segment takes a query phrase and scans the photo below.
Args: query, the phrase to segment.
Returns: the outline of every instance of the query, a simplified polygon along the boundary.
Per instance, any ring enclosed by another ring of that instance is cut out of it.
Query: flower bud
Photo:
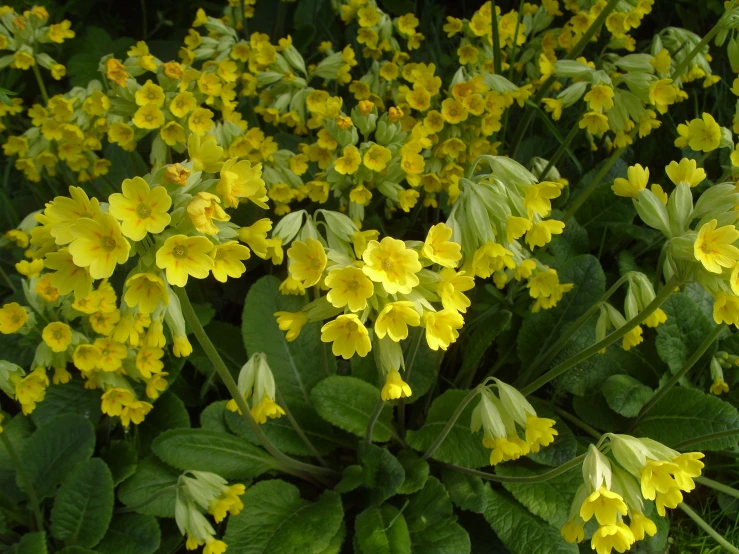
[[[640,217],[645,223],[651,227],[661,231],[666,237],[671,238],[671,234],[669,216],[666,208],[655,194],[647,189],[639,191],[637,198],[633,200],[634,205]]]

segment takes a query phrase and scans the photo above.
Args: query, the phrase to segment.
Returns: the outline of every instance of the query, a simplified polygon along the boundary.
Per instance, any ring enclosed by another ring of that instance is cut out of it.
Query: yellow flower
[[[483,438],[483,445],[493,448],[490,455],[490,465],[494,466],[503,461],[516,460],[525,455],[529,452],[528,444],[517,436],[495,438],[493,442],[486,439],[487,437]]]
[[[350,201],[360,205],[366,206],[370,203],[372,196],[371,191],[367,189],[364,185],[360,184],[351,190],[349,195]]]
[[[285,411],[272,399],[265,395],[257,405],[252,407],[250,411],[253,417],[257,423],[262,424],[266,423],[268,417],[274,419],[278,418],[285,414]]]
[[[386,291],[390,294],[409,294],[414,287],[420,283],[417,274],[423,267],[418,259],[418,255],[414,250],[408,249],[403,241],[394,239],[390,237],[384,237],[381,242],[374,240],[370,241],[363,253],[362,257],[366,265],[361,269],[371,280],[382,284]]]
[[[564,104],[562,100],[551,98],[544,98],[542,101],[547,112],[552,114],[552,119],[558,122],[561,117],[564,106]]]
[[[609,129],[608,120],[606,116],[598,112],[590,111],[585,114],[580,121],[579,124],[580,129],[587,129],[587,132],[591,134],[598,134],[607,132]]]
[[[267,234],[272,228],[272,221],[266,218],[259,220],[249,227],[241,227],[238,232],[239,240],[247,244],[256,255],[263,259],[267,258],[268,243]]]
[[[161,269],[166,270],[167,281],[171,285],[185,287],[189,276],[199,279],[205,279],[213,266],[213,259],[208,255],[213,248],[213,244],[205,237],[198,236],[190,237],[183,235],[174,235],[166,240],[163,246],[156,251],[156,265]]]
[[[252,165],[249,160],[239,161],[235,158],[227,161],[220,170],[220,179],[217,185],[217,191],[227,207],[237,207],[241,198],[250,199],[262,208],[267,208],[265,202],[267,193],[262,175],[262,164]]]
[[[716,218],[702,225],[694,244],[694,254],[696,259],[702,263],[706,270],[720,274],[723,268],[732,268],[739,259],[739,248],[732,245],[739,237],[739,231],[732,225],[726,225],[716,229],[718,223]]]
[[[420,315],[414,306],[413,302],[407,301],[397,301],[386,304],[380,312],[375,322],[374,328],[375,332],[379,338],[384,338],[387,334],[393,341],[398,342],[408,337],[408,326],[420,326]]]
[[[90,317],[89,319],[91,326],[96,333],[106,336],[110,335],[120,319],[120,312],[116,310],[108,313],[101,311],[97,312]]]
[[[357,312],[363,310],[367,304],[367,299],[371,297],[374,293],[374,287],[372,281],[365,276],[361,269],[354,266],[345,266],[347,267],[333,269],[329,272],[325,280],[325,285],[330,289],[326,297],[327,299],[334,307],[339,308],[346,306],[353,312]]]
[[[426,331],[426,339],[430,348],[435,351],[439,349],[446,350],[451,343],[455,342],[459,335],[458,330],[463,326],[464,322],[462,315],[453,310],[445,309],[438,312],[424,312],[424,324]]]
[[[302,284],[306,288],[317,284],[320,280],[327,263],[327,257],[324,247],[319,241],[312,238],[307,238],[305,242],[299,241],[294,241],[286,253],[291,262],[288,268],[291,276]]]
[[[644,321],[646,325],[651,328],[656,328],[661,324],[667,322],[667,315],[662,309],[658,308]]]
[[[128,260],[130,251],[130,244],[122,235],[121,228],[118,222],[112,215],[105,213],[97,213],[93,219],[81,218],[70,228],[74,239],[69,246],[69,251],[76,266],[88,268],[92,279],[105,279],[111,276],[117,264],[123,264]]]
[[[574,518],[565,523],[561,529],[561,535],[568,543],[578,543],[584,540],[584,528],[581,522]]]
[[[352,314],[344,314],[338,316],[336,319],[325,324],[321,329],[321,340],[326,343],[332,342],[332,351],[335,356],[341,356],[345,359],[349,359],[356,353],[361,357],[366,356],[371,349],[371,342],[366,328],[356,315]]]
[[[60,322],[52,322],[45,326],[42,333],[42,337],[45,343],[50,347],[53,352],[64,352],[72,342],[72,334],[71,329],[67,324]]]
[[[222,282],[226,282],[228,277],[237,278],[241,276],[246,270],[246,266],[241,262],[250,258],[250,250],[236,241],[232,240],[215,246],[210,255],[213,260],[213,264],[212,273],[216,280]]]
[[[710,113],[704,113],[701,119],[695,119],[689,122],[687,126],[687,130],[688,144],[691,149],[698,151],[709,152],[719,147],[721,139],[721,128]]]
[[[197,101],[193,93],[188,91],[182,91],[173,98],[169,106],[170,111],[176,118],[181,118],[197,108]]]
[[[551,200],[561,195],[561,186],[557,183],[547,181],[543,181],[534,185],[531,185],[525,188],[524,203],[528,213],[529,219],[533,219],[533,214],[535,213],[542,217],[547,217],[552,211]]]
[[[80,218],[93,218],[100,213],[99,201],[95,198],[90,199],[82,188],[71,186],[69,189],[70,197],[58,196],[46,208],[43,214],[49,218],[51,225],[50,233],[54,238],[57,245],[64,245],[73,241],[75,237],[71,229]]]
[[[627,168],[627,179],[621,178],[616,178],[612,187],[613,192],[619,196],[626,197],[637,198],[639,192],[646,189],[649,181],[649,177],[650,173],[648,168],[643,168],[640,164],[636,164]]]
[[[28,315],[25,309],[16,302],[12,302],[4,305],[0,310],[0,333],[5,334],[11,334],[16,332],[28,321]]]
[[[386,380],[381,392],[381,397],[383,401],[395,400],[402,398],[409,398],[412,394],[411,388],[401,377],[400,373],[396,370],[392,370],[386,374]]]
[[[303,326],[307,323],[307,315],[303,312],[294,312],[278,311],[273,314],[276,318],[280,330],[287,331],[286,336],[287,342],[292,342],[299,336]]]
[[[480,247],[474,254],[472,262],[472,267],[475,275],[482,278],[488,278],[496,271],[506,268],[513,269],[515,265],[512,251],[495,242],[489,241]]]
[[[38,276],[44,267],[44,261],[39,259],[31,261],[22,260],[14,265],[18,273],[24,276],[29,279]]]
[[[63,20],[61,23],[50,25],[48,29],[48,39],[60,45],[66,39],[75,37],[75,32],[71,30],[71,21],[67,20]]]
[[[531,250],[535,247],[541,247],[551,242],[552,236],[554,234],[562,234],[565,226],[564,222],[552,219],[552,220],[541,221],[537,223],[533,224],[532,228],[526,233],[526,242]]]
[[[610,490],[602,486],[589,495],[580,508],[580,517],[587,522],[595,515],[596,519],[600,525],[614,525],[618,519],[618,513],[622,516],[627,515],[628,508],[622,497],[617,493]]]
[[[213,221],[227,221],[231,218],[220,206],[220,198],[213,194],[206,192],[201,192],[194,196],[187,207],[187,213],[191,221],[197,230],[205,234],[216,235],[220,231]]]
[[[212,173],[218,172],[221,168],[223,164],[220,160],[223,154],[223,148],[218,145],[214,136],[202,137],[196,133],[192,133],[188,138],[188,155],[193,165],[193,171],[204,171]]]
[[[154,104],[148,104],[139,108],[134,115],[132,119],[135,126],[142,129],[156,129],[160,127],[164,124],[164,115],[160,109]]]
[[[34,56],[24,51],[18,50],[13,55],[13,61],[10,66],[16,69],[27,70],[36,64]]]
[[[127,356],[127,351],[126,346],[110,339],[104,338],[99,338],[95,340],[94,345],[98,352],[99,356],[97,360],[96,368],[106,372],[112,372],[116,371],[122,367],[122,362]]]
[[[623,338],[622,345],[623,349],[627,351],[643,342],[642,331],[643,333],[642,327],[638,325],[630,330]]]
[[[657,528],[655,523],[642,513],[631,511],[629,515],[630,520],[629,527],[634,535],[635,540],[642,540],[646,537],[644,535],[653,536],[657,533]]]
[[[159,108],[163,106],[165,99],[165,95],[163,89],[159,86],[155,84],[149,79],[140,89],[135,92],[135,101],[138,106],[142,107],[148,105],[153,105]]]
[[[186,139],[186,134],[184,128],[179,124],[173,121],[166,124],[160,131],[160,135],[164,141],[168,146],[174,146],[179,143],[184,143]]]
[[[50,384],[43,368],[37,368],[27,376],[20,380],[15,385],[15,398],[21,403],[23,414],[27,415],[33,412],[37,403],[42,401],[45,396],[46,388]]]
[[[613,106],[614,91],[610,86],[604,85],[594,85],[589,92],[585,94],[584,99],[588,104],[589,109],[597,112],[610,110]]]
[[[168,382],[166,377],[169,373],[164,372],[154,375],[146,381],[146,394],[149,399],[157,399],[163,391],[167,390]]]
[[[398,192],[398,204],[404,212],[408,213],[416,204],[420,194],[417,190],[411,189],[406,189]]]
[[[89,372],[95,369],[99,361],[100,353],[95,346],[88,344],[80,344],[74,350],[72,359],[76,368],[84,372]]]
[[[362,160],[359,150],[355,146],[351,145],[343,148],[343,156],[338,158],[335,162],[334,167],[337,172],[343,175],[352,175],[357,171]]]
[[[384,170],[392,157],[392,152],[387,148],[373,143],[363,156],[363,164],[369,169],[376,172],[380,172]]]
[[[666,74],[670,71],[671,61],[671,57],[668,49],[664,48],[653,57],[651,59],[649,62],[655,69],[658,73],[662,74]]]
[[[111,194],[109,198],[109,212],[116,218],[122,222],[121,229],[123,235],[135,241],[139,241],[143,239],[147,232],[154,234],[161,233],[170,222],[171,218],[167,212],[171,206],[172,202],[165,188],[160,186],[150,188],[147,182],[141,177],[135,177],[131,179],[125,179],[122,184],[122,193]]]
[[[454,231],[444,223],[440,223],[431,227],[429,231],[421,253],[425,257],[435,263],[448,268],[455,268],[461,258],[461,246],[455,242],[449,241]]]
[[[530,447],[531,452],[535,453],[539,452],[541,446],[545,447],[549,445],[555,440],[554,437],[558,435],[558,431],[553,428],[556,422],[551,419],[527,415],[526,430],[525,428],[526,440]]]
[[[624,552],[630,548],[636,540],[631,529],[622,522],[605,525],[598,528],[591,538],[591,546],[592,550],[596,550],[598,554],[610,554],[613,548],[620,552]]]
[[[444,308],[464,313],[471,303],[468,297],[462,293],[474,288],[474,277],[466,275],[464,271],[457,272],[449,268],[443,268],[439,274],[441,278],[437,285],[437,290]]]
[[[729,393],[729,386],[722,378],[717,377],[714,380],[709,390],[711,393],[718,396],[725,393]]]
[[[137,306],[140,312],[146,314],[152,314],[160,305],[165,306],[169,304],[169,294],[165,283],[159,276],[153,273],[146,272],[144,273],[137,273],[128,278],[126,282],[126,291],[124,297],[126,304],[131,307]]]
[[[212,118],[214,114],[212,111],[204,108],[196,108],[188,119],[188,124],[190,131],[197,135],[201,136],[210,131],[213,126]]]
[[[125,406],[120,416],[121,422],[125,427],[129,426],[131,422],[137,425],[144,421],[145,416],[150,412],[153,407],[153,405],[147,402],[136,400]]]
[[[160,361],[164,354],[163,350],[159,348],[147,347],[143,347],[138,351],[136,358],[136,367],[137,369],[145,379],[151,378],[153,374],[157,374],[161,372],[164,366],[163,362]]]
[[[454,98],[447,98],[442,103],[442,108],[441,113],[444,120],[449,123],[454,124],[460,123],[466,120],[468,116],[468,111],[464,105],[458,100]]]
[[[666,173],[671,181],[676,185],[685,183],[692,187],[696,186],[702,182],[706,177],[706,171],[702,168],[698,168],[696,160],[684,158],[680,162],[672,161],[665,169]]]
[[[56,252],[51,252],[46,255],[45,264],[48,269],[57,270],[50,274],[49,281],[52,286],[58,290],[57,294],[66,295],[74,290],[75,298],[81,299],[88,296],[91,290],[93,280],[89,272],[86,268],[81,268],[74,264],[73,258],[68,249],[64,248]]]
[[[678,90],[673,84],[672,79],[661,79],[654,82],[649,86],[649,99],[651,104],[654,105],[657,111],[662,114],[666,113],[670,105],[674,104],[677,100]]]

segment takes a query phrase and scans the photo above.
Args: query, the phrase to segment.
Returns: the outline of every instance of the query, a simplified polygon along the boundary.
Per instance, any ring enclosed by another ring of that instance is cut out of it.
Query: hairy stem
[[[339,474],[333,470],[304,463],[289,457],[272,444],[252,416],[244,397],[240,393],[236,382],[200,323],[184,288],[174,286],[174,290],[180,301],[185,319],[190,326],[198,341],[221,378],[238,407],[243,418],[264,448],[283,466],[298,472],[299,476],[304,477],[304,474],[328,477],[334,477]]]
[[[37,63],[33,63],[32,70],[36,79],[42,96],[47,105],[49,101],[49,96],[40,71]]]
[[[17,472],[20,480],[23,484],[27,495],[35,518],[37,530],[44,531],[44,522],[40,506],[39,500],[30,478],[14,447],[8,437],[6,433],[0,433],[0,437]]]
[[[486,472],[445,463],[439,463],[444,467],[451,470],[479,477],[486,480],[504,483],[508,482],[512,483],[531,484],[545,482],[560,475],[581,464],[587,455],[583,454],[549,471],[539,475],[523,477],[513,476],[501,476]]]
[[[661,387],[657,390],[653,396],[645,403],[633,424],[632,428],[636,426],[651,408],[655,405],[666,395],[668,391],[684,377],[714,342],[725,327],[724,323],[716,326],[697,349],[693,353],[678,372],[671,376],[669,380]]]
[[[684,450],[692,445],[699,444],[705,441],[734,437],[735,436],[739,436],[739,428],[737,429],[733,429],[696,437],[683,441],[675,445],[671,445],[671,448],[678,450]]]
[[[728,551],[734,554],[739,554],[739,550],[730,543],[695,512],[688,505],[683,502],[677,506],[684,512],[700,527],[719,544]]]
[[[521,393],[527,396],[591,356],[601,351],[622,338],[629,332],[644,321],[665,302],[674,291],[675,287],[679,284],[678,276],[673,276],[658,293],[653,301],[636,316],[592,346],[585,349],[576,355],[564,361],[521,390]]]
[[[478,393],[478,387],[474,387],[461,402],[434,442],[422,456],[425,460],[429,459],[433,454],[441,445],[467,406],[474,398]]]

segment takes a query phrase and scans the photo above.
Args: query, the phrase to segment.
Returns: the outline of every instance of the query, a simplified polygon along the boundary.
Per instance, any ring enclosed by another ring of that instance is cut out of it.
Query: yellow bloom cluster
[[[682,492],[691,492],[695,487],[694,478],[699,477],[704,464],[699,460],[704,457],[700,452],[679,453],[654,440],[607,433],[596,446],[591,444],[582,466],[584,482],[576,492],[570,511],[570,518],[561,529],[562,536],[569,542],[582,542],[585,536],[584,525],[594,517],[600,527],[592,534],[591,547],[600,554],[608,554],[614,549],[620,552],[628,551],[635,542],[657,533],[656,524],[645,515],[645,501],[654,501],[659,515],[664,516],[667,508],[676,508],[683,498]],[[608,451],[618,464],[614,464],[604,452]],[[624,516],[629,518],[628,526],[623,520]]]

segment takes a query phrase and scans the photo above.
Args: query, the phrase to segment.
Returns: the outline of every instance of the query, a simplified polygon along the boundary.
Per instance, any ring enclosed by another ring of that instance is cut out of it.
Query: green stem
[[[673,292],[679,281],[678,276],[673,276],[660,291],[652,302],[648,305],[636,316],[595,344],[561,363],[527,386],[521,389],[521,393],[527,396],[561,375],[584,360],[606,348],[620,339],[645,320],[664,303]]]
[[[579,465],[584,461],[586,454],[583,454],[547,472],[538,475],[525,477],[509,476],[501,476],[486,472],[445,463],[439,463],[444,467],[451,470],[479,477],[491,481],[503,483],[509,483],[532,484],[544,482],[556,477]]]
[[[31,479],[6,433],[0,431],[0,437],[17,472],[20,480],[23,484],[27,495],[35,518],[37,530],[44,531],[44,522],[38,497],[32,483]]]
[[[127,513],[136,512],[141,509],[149,505],[157,499],[171,492],[176,491],[179,487],[179,485],[172,485],[163,488],[158,491],[145,500],[139,503],[129,506],[122,507],[115,510],[115,513]]]
[[[676,450],[684,450],[693,445],[712,440],[733,437],[739,435],[739,428],[733,429],[696,437],[683,441],[670,447]]]
[[[276,395],[278,400],[282,407],[284,407],[285,413],[293,428],[301,439],[321,465],[328,468],[328,465],[310,440],[304,432],[292,414],[279,389],[276,386]]]
[[[492,25],[493,53],[494,73],[500,75],[502,74],[502,63],[500,43],[499,30],[498,26],[495,0],[493,0],[492,13]],[[515,35],[514,36],[514,43],[516,42]]]
[[[581,38],[564,58],[566,60],[573,60],[577,58],[600,28],[610,13],[621,0],[610,0],[593,23],[583,35]],[[512,140],[508,155],[512,158],[515,158],[518,148],[535,114],[533,110],[528,106]],[[543,83],[533,100],[533,104],[538,105],[547,93],[556,80],[553,74]]]
[[[385,401],[380,399],[375,406],[371,415],[369,419],[365,439],[367,444],[371,444],[374,427],[385,405]]]
[[[461,402],[434,442],[422,456],[425,460],[429,459],[433,454],[441,445],[467,406],[474,398],[478,393],[478,387],[474,387]]]
[[[541,355],[537,356],[533,363],[529,374],[534,375],[541,365],[546,367],[556,356],[572,337],[600,308],[628,279],[631,271],[617,280],[611,288],[605,292],[601,299],[597,302],[575,321],[559,339]],[[541,364],[538,362],[544,360]]]
[[[518,37],[521,20],[521,17],[523,8],[524,0],[519,0],[519,5],[517,15],[517,20],[514,35],[513,45],[511,51],[509,59],[509,65],[508,80],[512,81],[513,78],[514,64],[516,58],[518,46],[516,38]],[[503,140],[505,136],[505,128],[504,131]],[[500,141],[504,144],[504,140]]]
[[[47,105],[49,101],[49,96],[37,63],[33,63],[32,70],[34,74],[36,79],[42,96]]]
[[[548,175],[551,170],[567,150],[579,131],[579,116],[578,119],[572,127],[547,164],[539,179],[541,181],[546,181]]]
[[[414,342],[413,349],[405,374],[405,378],[406,382],[410,382],[410,379],[422,338],[424,334],[419,328],[417,336]],[[405,406],[406,402],[405,398],[401,398],[398,404],[398,419],[400,430],[400,434],[403,438],[405,435],[405,427],[406,423],[405,418]]]
[[[687,505],[683,502],[677,506],[684,512],[700,527],[720,545],[733,554],[739,554],[739,550],[730,543],[714,529],[694,511]]]
[[[15,286],[12,282],[9,277],[5,271],[1,266],[0,269],[0,276],[5,282],[11,290],[13,294],[17,291],[17,290]]]
[[[573,217],[577,211],[585,202],[594,191],[613,166],[622,156],[626,149],[625,147],[622,147],[613,152],[613,153],[593,179],[586,189],[576,198],[568,209],[563,218],[565,222],[571,217]]]
[[[566,411],[551,403],[547,403],[548,407],[553,410],[556,414],[580,428],[596,439],[600,439],[603,435],[593,427]]]
[[[263,432],[258,423],[254,420],[243,396],[239,391],[237,384],[199,321],[191,304],[184,288],[180,287],[173,287],[180,301],[185,319],[236,403],[245,421],[265,449],[284,467],[296,471],[300,477],[305,477],[305,474],[328,477],[334,477],[338,475],[336,471],[301,462],[288,456],[275,447]]]
[[[716,326],[697,349],[692,354],[679,371],[672,375],[668,381],[661,387],[654,394],[644,405],[641,409],[637,417],[632,425],[632,428],[638,424],[650,409],[656,405],[667,393],[668,391],[682,379],[699,360],[702,356],[715,341],[725,327],[724,323]]]
[[[708,478],[704,477],[696,477],[695,481],[703,485],[718,491],[735,498],[739,498],[739,490],[733,488]]]
[[[670,76],[673,81],[681,77],[694,57],[710,42],[721,29],[721,22],[719,21],[688,54],[683,59]]]

